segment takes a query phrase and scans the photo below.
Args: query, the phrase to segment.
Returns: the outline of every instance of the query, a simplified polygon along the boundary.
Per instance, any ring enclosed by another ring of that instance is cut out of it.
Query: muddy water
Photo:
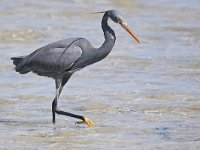
[[[0,0],[0,92],[0,108],[1,112],[0,121],[0,149],[139,149],[200,149],[200,41],[200,2],[196,0],[186,1],[174,1],[170,0],[160,1],[135,0],[119,1],[121,0],[105,1],[78,0],[72,1],[46,1],[32,1],[20,0],[16,2]],[[33,74],[21,75],[14,72],[12,62],[8,59],[13,56],[25,55],[42,46],[54,41],[66,38],[79,36],[88,38],[97,48],[103,41],[103,36],[100,26],[101,15],[93,15],[88,13],[109,9],[118,9],[123,13],[128,23],[134,30],[143,43],[139,45],[117,25],[109,22],[116,32],[117,42],[112,52],[106,59],[75,74],[64,89],[59,101],[59,107],[63,110],[87,116],[97,125],[93,128],[78,127],[73,124],[78,120],[58,115],[56,125],[51,124],[51,103],[54,97],[55,88],[53,79],[39,77]]]

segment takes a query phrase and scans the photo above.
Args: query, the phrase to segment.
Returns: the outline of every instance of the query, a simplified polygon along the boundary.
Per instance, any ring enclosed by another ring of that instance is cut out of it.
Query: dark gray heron
[[[55,123],[55,113],[62,115],[68,116],[82,120],[75,123],[80,124],[85,123],[89,126],[94,126],[94,123],[84,116],[78,115],[63,111],[58,109],[57,104],[60,95],[64,86],[75,72],[87,66],[95,63],[105,58],[111,51],[115,43],[116,37],[114,32],[108,24],[108,18],[109,18],[116,23],[120,24],[138,43],[142,43],[140,41],[130,28],[127,26],[126,22],[122,19],[122,15],[116,10],[110,10],[103,12],[97,12],[100,13],[104,13],[104,15],[101,22],[101,26],[104,33],[105,40],[103,44],[98,48],[94,48],[88,40],[84,38],[71,38],[51,43],[34,51],[30,55],[17,57],[12,57],[13,63],[15,66],[15,71],[21,74],[25,74],[31,72],[41,76],[51,77],[55,80],[56,90],[56,94],[54,99],[52,103],[52,115],[53,117],[52,122]]]

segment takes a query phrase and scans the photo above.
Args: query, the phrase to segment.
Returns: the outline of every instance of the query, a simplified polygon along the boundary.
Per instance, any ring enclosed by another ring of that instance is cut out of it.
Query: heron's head
[[[100,12],[97,13],[105,13],[109,16],[108,17],[112,18],[110,19],[116,23],[120,24],[122,28],[123,28],[137,41],[140,45],[141,43],[141,41],[139,39],[127,24],[124,20],[120,12],[116,10],[108,10],[110,11]]]

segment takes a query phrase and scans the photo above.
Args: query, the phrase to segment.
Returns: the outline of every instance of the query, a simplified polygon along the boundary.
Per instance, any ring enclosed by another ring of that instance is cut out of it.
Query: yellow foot
[[[83,124],[85,123],[89,126],[87,127],[91,127],[95,126],[95,124],[87,118],[85,116],[83,121],[78,121],[74,124],[78,125],[76,124]]]

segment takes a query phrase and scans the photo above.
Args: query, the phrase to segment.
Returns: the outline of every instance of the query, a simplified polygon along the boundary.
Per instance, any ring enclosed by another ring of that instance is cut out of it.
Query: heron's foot
[[[76,125],[83,124],[84,124],[84,123],[88,125],[88,127],[92,127],[96,125],[92,122],[92,121],[85,117],[84,116],[84,120],[82,121],[78,121],[75,123]]]

